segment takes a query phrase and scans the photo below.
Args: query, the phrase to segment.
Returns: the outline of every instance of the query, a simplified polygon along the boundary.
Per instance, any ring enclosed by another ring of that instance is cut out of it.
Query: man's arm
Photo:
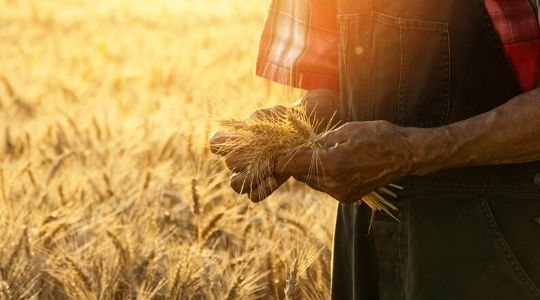
[[[531,91],[516,97],[504,104],[488,112],[460,122],[437,128],[420,129],[416,128],[408,130],[412,146],[412,153],[410,167],[410,175],[424,175],[442,169],[458,167],[529,162],[540,160],[540,88]]]
[[[514,98],[502,105],[490,111],[463,121],[436,128],[405,128],[383,121],[349,122],[327,134],[325,141],[327,150],[298,152],[293,158],[277,162],[274,168],[274,178],[268,177],[262,185],[250,190],[249,197],[255,201],[261,201],[279,187],[281,183],[291,176],[317,190],[327,193],[339,201],[347,203],[357,201],[364,195],[401,177],[411,175],[425,175],[439,170],[458,167],[529,162],[540,160],[540,87]],[[247,193],[238,187],[238,181],[247,186],[253,186],[241,176],[232,180],[231,184],[238,193]],[[319,174],[312,174],[313,169],[322,170]],[[319,166],[313,167],[314,161]]]
[[[341,202],[354,202],[364,195],[401,177],[411,175],[423,175],[444,169],[468,166],[519,163],[540,160],[540,88],[518,96],[493,110],[466,120],[438,128],[410,128],[400,127],[385,121],[349,122],[326,135],[327,150],[321,151],[307,151],[299,153],[291,160],[278,162],[274,170],[275,176],[291,175],[315,189],[327,193]],[[320,164],[318,169],[325,171],[319,174],[309,174],[314,161]],[[274,186],[269,185],[265,190],[269,196],[268,191],[273,191]],[[315,154],[317,159],[313,160]]]

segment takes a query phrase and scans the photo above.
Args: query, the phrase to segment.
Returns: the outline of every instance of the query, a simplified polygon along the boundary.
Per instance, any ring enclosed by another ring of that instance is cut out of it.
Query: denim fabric
[[[367,236],[369,209],[364,205],[340,205],[336,224],[333,273],[333,299],[540,299],[540,225],[536,221],[540,214],[540,185],[535,185],[532,176],[519,182],[509,178],[505,185],[485,178],[473,182],[464,180],[459,172],[475,173],[473,169],[464,169],[430,176],[403,179],[399,182],[405,189],[398,193],[397,207],[399,221],[377,212],[371,232]]]
[[[348,121],[384,119],[403,126],[432,127],[462,120],[489,110],[505,102],[522,91],[511,65],[484,5],[484,0],[448,0],[444,1],[416,0],[338,0],[338,18],[341,106],[341,118]]]
[[[526,164],[465,168],[442,171],[428,176],[404,178],[396,182],[405,188],[396,201],[398,222],[382,214],[377,214],[370,234],[368,234],[370,212],[366,205],[339,205],[334,240],[332,299],[410,299],[414,300],[451,299],[540,299],[540,224],[536,221],[540,215],[540,178],[540,162]],[[497,107],[522,92],[482,0],[338,0],[338,17],[340,69],[340,114],[343,121],[387,120],[403,126],[435,127],[466,119]]]

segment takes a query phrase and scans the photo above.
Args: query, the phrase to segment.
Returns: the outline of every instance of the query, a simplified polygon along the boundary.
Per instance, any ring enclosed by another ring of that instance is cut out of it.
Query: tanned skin
[[[243,176],[240,169],[236,168],[234,158],[229,159],[228,164],[229,168],[237,172],[231,180],[231,187],[240,194],[247,194],[252,201],[262,201],[276,190],[282,184],[291,177],[308,184],[312,188],[328,194],[344,204],[358,201],[362,196],[401,177],[411,175],[425,175],[439,170],[460,167],[531,162],[540,160],[540,87],[511,99],[506,103],[490,111],[463,121],[436,128],[409,128],[397,126],[387,121],[370,121],[346,123],[329,133],[325,140],[327,149],[318,151],[319,162],[324,170],[324,174],[313,175],[310,168],[312,163],[313,151],[301,151],[290,160],[275,162],[273,175],[267,178],[258,186]],[[225,138],[223,134],[217,133],[211,140],[212,151],[219,154],[216,146]],[[328,116],[328,106],[323,110],[311,105],[320,115]],[[269,111],[264,109],[255,113],[264,114]],[[330,100],[319,97],[321,102]],[[317,102],[317,97],[311,97],[313,101]]]

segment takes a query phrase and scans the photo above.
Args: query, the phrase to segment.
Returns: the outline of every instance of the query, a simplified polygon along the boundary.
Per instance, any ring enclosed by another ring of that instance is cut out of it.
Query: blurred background
[[[334,201],[291,182],[261,204],[251,204],[246,198],[234,194],[228,187],[228,174],[222,162],[208,152],[207,142],[219,119],[245,116],[255,108],[277,104],[291,104],[303,93],[253,76],[259,38],[270,1],[212,0],[46,0],[0,0],[0,299],[328,299],[332,234],[335,212]]]

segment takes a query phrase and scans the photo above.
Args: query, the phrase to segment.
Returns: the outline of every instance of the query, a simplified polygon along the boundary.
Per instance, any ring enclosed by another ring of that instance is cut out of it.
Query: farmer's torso
[[[535,222],[540,215],[540,162],[526,164],[455,169],[421,177],[404,178],[400,181],[405,187],[398,200],[400,223],[379,215],[375,222],[372,235],[366,236],[369,214],[365,206],[340,206],[336,227],[334,263],[333,297],[339,299],[540,299],[540,224]],[[338,0],[338,22],[340,67],[341,117],[348,121],[384,119],[403,126],[434,127],[469,118],[497,107],[523,91],[482,0],[453,0],[443,1],[421,0]]]

